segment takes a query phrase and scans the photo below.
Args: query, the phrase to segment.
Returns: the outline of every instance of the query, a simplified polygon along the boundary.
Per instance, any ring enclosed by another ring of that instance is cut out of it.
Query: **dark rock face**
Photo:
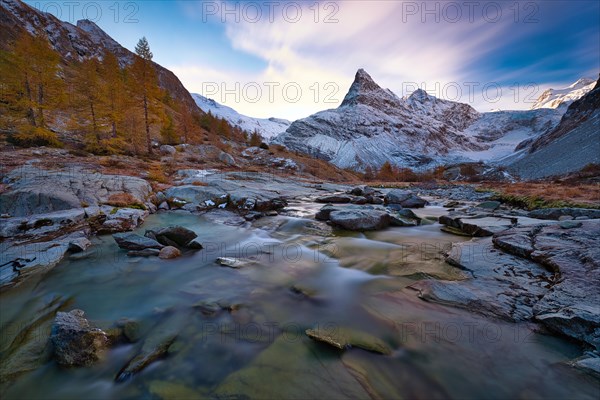
[[[161,249],[165,246],[155,240],[135,234],[131,233],[119,233],[112,236],[120,248],[128,250],[134,250],[157,249]]]
[[[448,263],[465,271],[465,276],[471,278],[461,281],[422,280],[410,286],[417,291],[423,300],[445,304],[466,309],[472,312],[513,321],[531,320],[534,316],[533,307],[539,297],[546,294],[553,275],[532,261],[504,253],[494,248],[491,237],[455,244],[446,259]]]
[[[584,342],[600,349],[600,290],[600,220],[581,221],[581,226],[566,229],[557,224],[543,226],[514,228],[495,235],[493,241],[496,246],[508,252],[526,257],[539,263],[557,274],[557,279],[547,294],[534,305],[535,318],[551,330]]]
[[[196,233],[186,228],[179,226],[172,226],[154,230],[148,230],[144,233],[146,237],[153,239],[166,246],[173,246],[183,248],[188,247],[188,244],[197,237]]]
[[[420,208],[424,207],[427,203],[427,201],[419,197],[410,191],[405,190],[393,189],[385,195],[385,204],[398,204],[406,208]]]
[[[516,227],[496,233],[493,237],[456,244],[447,258],[447,262],[466,271],[472,279],[456,282],[430,280],[420,281],[412,286],[424,300],[433,301],[465,308],[471,311],[516,321],[523,320],[537,320],[550,330],[600,349],[600,291],[600,220],[577,221],[576,226],[564,228],[560,223]]]
[[[99,329],[91,327],[82,310],[73,310],[69,313],[61,312],[57,313],[52,330],[50,339],[54,349],[54,357],[58,364],[65,366],[88,366],[98,361],[101,357],[103,351],[107,348],[109,341],[105,332]]]

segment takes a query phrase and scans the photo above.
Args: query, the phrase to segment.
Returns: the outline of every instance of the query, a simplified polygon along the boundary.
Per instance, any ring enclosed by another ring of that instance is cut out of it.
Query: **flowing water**
[[[70,299],[67,309],[84,309],[87,318],[105,329],[123,317],[140,322],[142,339],[136,343],[119,345],[111,349],[103,360],[92,367],[65,369],[51,361],[3,386],[3,399],[198,398],[474,398],[599,398],[598,381],[563,364],[582,353],[579,347],[562,339],[536,333],[534,324],[514,324],[478,316],[461,310],[421,301],[408,286],[420,279],[464,279],[460,271],[445,264],[439,253],[461,238],[442,233],[435,224],[366,233],[316,232],[323,228],[310,215],[315,205],[297,204],[290,214],[258,220],[252,227],[228,226],[202,216],[168,213],[150,216],[140,230],[176,224],[195,230],[206,248],[168,262],[155,258],[128,258],[109,235],[95,239],[89,258],[65,260],[39,280],[1,294],[3,331],[16,321],[26,320],[36,302],[45,301],[57,295]],[[134,356],[145,339],[156,331],[159,326],[178,333],[167,357],[156,362],[126,382],[115,383],[115,375]],[[379,355],[355,347],[342,351],[308,338],[303,331],[317,326],[325,330],[355,329],[383,340],[393,351],[391,355]],[[242,258],[248,263],[238,270],[217,265],[215,259],[221,256]],[[47,340],[48,323],[37,329],[45,330],[31,340]],[[420,214],[437,215],[445,210],[429,206]],[[2,350],[14,338],[2,334]]]

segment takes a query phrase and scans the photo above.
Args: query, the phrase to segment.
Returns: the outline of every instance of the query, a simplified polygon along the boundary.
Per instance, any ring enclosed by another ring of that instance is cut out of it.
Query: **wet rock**
[[[475,313],[496,317],[511,321],[531,320],[534,316],[534,306],[541,297],[548,293],[553,274],[534,262],[506,253],[494,248],[491,238],[486,238],[454,244],[446,259],[448,263],[464,271],[466,279],[461,281],[422,280],[409,287],[419,292],[419,297],[424,300],[463,308]]]
[[[314,329],[307,329],[305,332],[307,336],[314,340],[326,343],[332,346],[343,350],[348,348],[355,347],[380,354],[389,355],[392,351],[388,345],[380,339],[367,333],[347,328],[337,326],[328,328],[318,327]]]
[[[147,321],[140,323],[138,333],[140,337],[146,336],[141,346],[138,345],[137,354],[125,365],[121,369],[115,377],[115,381],[120,382],[124,382],[143,370],[155,362],[166,357],[171,353],[172,346],[176,340],[182,327],[187,326],[191,316],[191,312],[185,312],[160,309],[162,310],[157,310],[155,317],[159,317],[154,322],[153,326]]]
[[[113,238],[116,242],[120,248],[128,250],[161,249],[165,246],[155,240],[146,237],[131,233],[116,233],[118,234],[113,234]]]
[[[577,222],[570,220],[564,220],[560,222],[559,226],[563,229],[569,229],[578,228],[582,226],[582,222]]]
[[[320,351],[315,351],[309,339],[291,341],[282,335],[276,338],[274,342],[247,365],[226,377],[215,390],[214,395],[218,398],[238,398],[242,397],[262,399],[288,398],[292,399],[335,398],[351,398],[362,399],[371,398],[359,381],[339,362],[339,357]],[[269,384],[265,384],[265,376],[270,376]]]
[[[455,208],[460,206],[464,204],[458,201],[449,201],[442,206],[445,208]]]
[[[597,289],[600,285],[600,221],[596,220],[578,221],[583,225],[565,230],[558,224],[531,226],[513,228],[495,235],[493,239],[495,245],[505,251],[534,260],[557,274],[557,279],[552,282],[551,290],[534,305],[535,318],[551,330],[589,344],[596,348],[600,348],[600,310],[597,305],[600,304],[600,293]]]
[[[352,204],[356,204],[360,205],[369,203],[368,202],[368,200],[366,197],[360,196],[356,196],[358,197],[354,197],[351,202]]]
[[[121,369],[115,378],[115,382],[124,382],[131,378],[136,374],[140,372],[154,362],[165,357],[168,353],[169,347],[173,344],[177,337],[176,332],[164,335],[152,336],[145,341],[139,353],[125,366]]]
[[[92,244],[91,241],[84,236],[77,238],[70,241],[68,245],[68,250],[72,253],[77,253],[86,251]]]
[[[122,330],[122,334],[129,343],[134,343],[140,340],[142,336],[142,326],[138,321],[126,318],[117,321],[116,326]]]
[[[368,203],[377,205],[384,204],[384,200],[382,198],[374,196],[366,196]]]
[[[391,226],[416,226],[421,224],[421,220],[412,210],[408,209],[401,209],[396,211],[390,212],[391,220]]]
[[[230,257],[220,257],[216,259],[216,263],[222,266],[238,269],[236,268],[240,268],[251,265],[252,263],[251,261],[238,258]]]
[[[540,209],[532,211],[528,214],[529,217],[534,218],[548,220],[558,220],[562,216],[570,216],[574,218],[583,217],[590,219],[600,219],[600,209],[567,208],[548,208],[546,209]]]
[[[515,226],[518,221],[516,218],[500,216],[488,216],[488,214],[474,216],[464,215],[454,216],[448,215],[439,217],[438,223],[446,226],[445,232],[452,233],[462,234],[475,237],[480,237],[491,236],[495,233],[508,229],[513,226]]]
[[[146,237],[153,239],[166,246],[173,246],[183,248],[188,248],[188,244],[197,237],[197,234],[191,230],[180,226],[172,226],[154,230],[148,230],[144,233]]]
[[[600,379],[600,355],[595,352],[589,352],[583,356],[569,362],[568,364],[593,376]]]
[[[412,192],[407,190],[393,189],[386,194],[384,199],[386,204],[398,204],[406,208],[420,208],[424,207],[427,203],[427,201],[419,197]]]
[[[167,246],[163,248],[162,248],[159,253],[159,258],[164,259],[173,259],[178,257],[181,256],[181,252],[178,248],[171,246]]]
[[[137,250],[132,250],[128,251],[127,256],[132,257],[154,257],[154,256],[158,257],[160,253],[160,250],[152,248],[147,248],[149,249]]]
[[[497,201],[487,201],[478,204],[474,207],[484,209],[489,211],[493,211],[498,209],[500,207],[501,203]]]
[[[574,217],[573,217],[569,215],[563,215],[558,218],[558,221],[563,221],[574,220]],[[587,219],[586,217],[585,219]]]
[[[315,202],[320,203],[350,203],[354,198],[354,196],[351,196],[343,194],[335,194],[333,195],[328,195],[319,197],[315,199]]]
[[[348,192],[351,194],[357,196],[367,196],[375,194],[375,189],[369,186],[365,185],[360,185],[353,188]]]
[[[10,381],[25,373],[32,371],[46,364],[51,359],[52,350],[48,340],[50,336],[51,328],[56,312],[66,305],[69,301],[59,296],[55,296],[49,299],[33,298],[26,303],[25,308],[31,312],[18,314],[14,319],[4,323],[2,327],[3,340],[0,352],[2,360],[0,364],[0,384]]]
[[[194,238],[196,239],[193,239],[189,242],[188,242],[186,246],[188,249],[192,249],[197,250],[203,249],[203,245],[201,243],[198,238]]]
[[[160,203],[158,207],[159,210],[169,210],[170,208],[167,201],[164,201]]]
[[[330,213],[329,218],[332,223],[341,228],[354,231],[360,231],[377,230],[385,228],[390,225],[390,215],[383,211],[366,209],[362,210],[349,210],[334,211]]]
[[[17,285],[29,278],[35,275],[39,277],[43,272],[47,272],[59,263],[67,254],[70,242],[74,241],[86,236],[85,232],[75,232],[62,236],[55,237],[48,241],[33,240],[25,243],[16,243],[9,241],[0,242],[0,287]]]
[[[109,344],[109,341],[105,332],[91,326],[87,319],[84,318],[84,311],[75,309],[70,312],[58,312],[53,326],[50,338],[54,350],[54,357],[58,364],[65,366],[88,366],[98,361]]]

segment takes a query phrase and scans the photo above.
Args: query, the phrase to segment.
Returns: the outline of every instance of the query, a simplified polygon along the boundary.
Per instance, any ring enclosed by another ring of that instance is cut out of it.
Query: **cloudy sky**
[[[175,72],[189,91],[203,94],[251,116],[296,119],[323,109],[337,107],[342,100],[358,68],[363,68],[383,87],[388,88],[400,96],[408,94],[419,87],[438,97],[469,103],[481,112],[496,109],[527,109],[546,87],[563,88],[581,77],[597,78],[600,67],[600,1],[318,1],[163,1],[110,1],[83,2],[29,1],[30,5],[71,22],[88,17],[127,48],[133,49],[140,36],[147,36],[155,56],[155,61]]]

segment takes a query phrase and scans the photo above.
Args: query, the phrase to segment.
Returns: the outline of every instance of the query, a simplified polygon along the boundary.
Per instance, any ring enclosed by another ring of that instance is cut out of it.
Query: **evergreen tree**
[[[150,132],[149,107],[152,100],[158,89],[156,75],[152,63],[153,54],[150,50],[148,42],[144,36],[136,46],[135,50],[137,55],[132,67],[141,95],[142,103],[144,114],[144,120],[146,139],[147,152],[152,155],[152,146]]]

